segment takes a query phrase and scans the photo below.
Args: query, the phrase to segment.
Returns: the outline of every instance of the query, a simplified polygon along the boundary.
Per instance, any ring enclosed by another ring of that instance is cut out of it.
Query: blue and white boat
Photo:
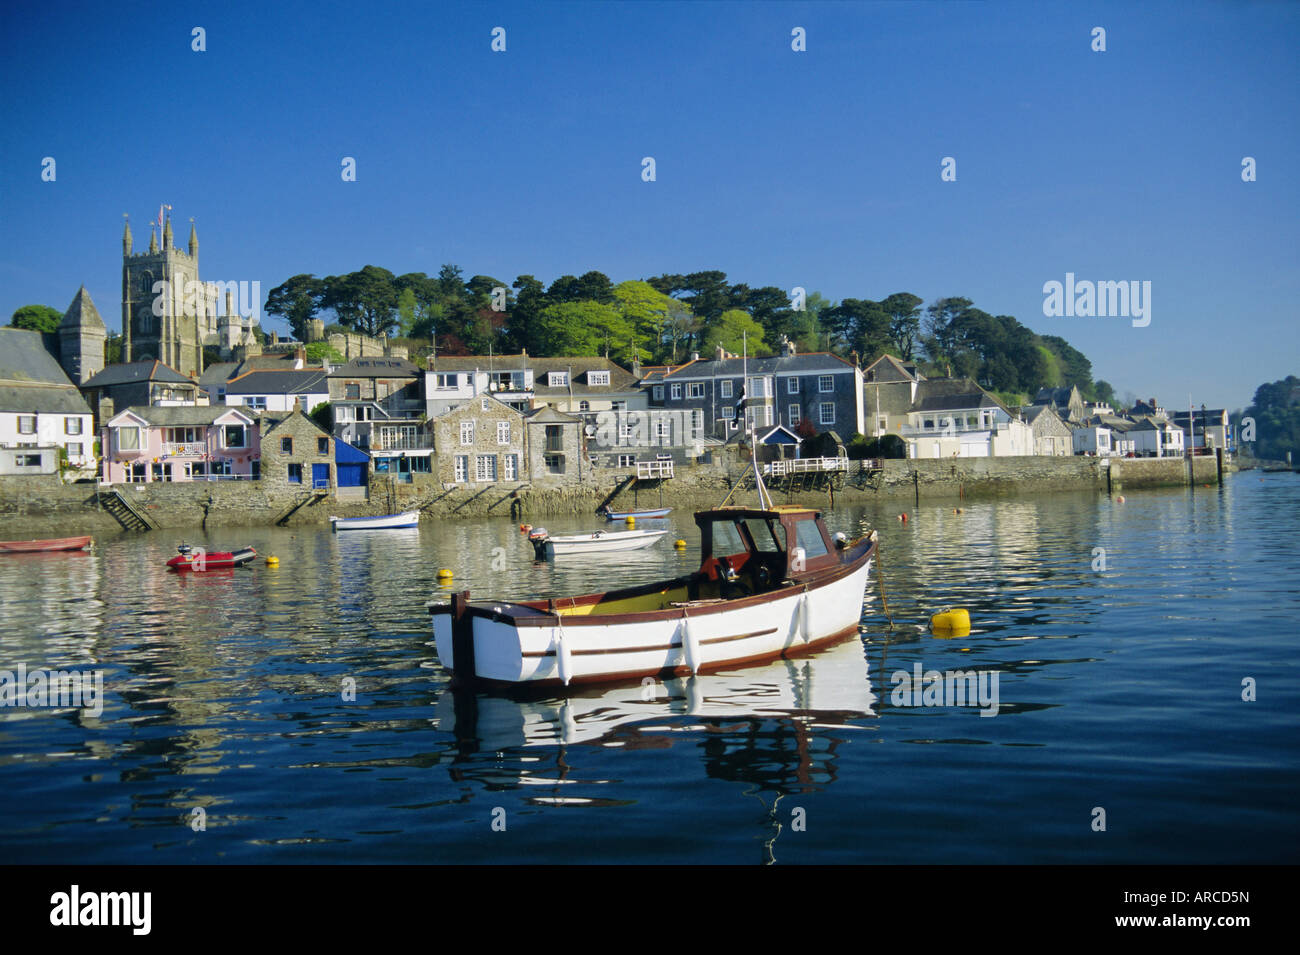
[[[598,513],[603,515],[609,521],[624,520],[630,517],[635,519],[652,518],[663,518],[671,512],[672,507],[663,507],[665,508],[624,511],[612,511],[607,508],[600,509]]]
[[[418,527],[419,521],[419,510],[415,510],[395,514],[372,517],[342,518],[331,516],[329,519],[335,531],[410,528]]]

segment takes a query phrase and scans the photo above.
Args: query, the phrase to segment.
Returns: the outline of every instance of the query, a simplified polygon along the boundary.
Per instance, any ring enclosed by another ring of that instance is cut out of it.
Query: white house
[[[95,465],[93,421],[91,410],[77,388],[45,347],[40,332],[0,327],[0,447],[15,449],[63,449],[70,466],[80,469]],[[32,458],[35,452],[25,451],[24,459]],[[43,458],[40,466],[48,467]]]
[[[1137,456],[1152,457],[1181,457],[1184,452],[1184,435],[1183,430],[1167,420],[1143,418],[1124,436],[1133,442],[1133,451]]]
[[[994,397],[968,378],[924,380],[918,383],[916,399],[908,413],[908,424],[900,426],[899,433],[906,443],[910,458],[976,457],[1033,455],[1034,437],[1031,427]]]
[[[322,369],[300,369],[278,370],[254,369],[230,379],[224,383],[224,404],[228,406],[240,406],[256,411],[291,412],[300,399],[303,408],[307,412],[330,399],[327,373]]]

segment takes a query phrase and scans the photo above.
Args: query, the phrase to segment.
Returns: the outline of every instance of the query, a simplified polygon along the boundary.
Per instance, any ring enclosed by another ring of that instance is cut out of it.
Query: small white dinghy
[[[649,547],[666,534],[668,530],[633,530],[617,532],[598,531],[591,534],[555,537],[551,537],[544,528],[537,528],[530,532],[529,539],[534,548],[537,559],[542,560],[558,556],[601,553],[635,550]]]
[[[407,528],[418,527],[419,521],[419,511],[408,511],[403,513],[373,517],[343,518],[332,516],[329,519],[335,531],[350,530],[362,530]]]

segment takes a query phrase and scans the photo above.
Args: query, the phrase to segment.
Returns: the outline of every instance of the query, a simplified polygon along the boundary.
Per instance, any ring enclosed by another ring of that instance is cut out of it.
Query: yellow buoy
[[[268,556],[265,561],[266,565],[274,567],[279,565],[279,558],[275,556]]]
[[[450,580],[454,577],[453,573],[450,569],[444,568],[437,571],[437,580]]]
[[[970,630],[969,612],[963,608],[950,608],[933,615],[930,622],[932,630],[938,635],[948,637],[968,634]]]
[[[628,527],[634,527],[636,522],[635,516],[630,515],[625,518],[625,522]]]
[[[683,550],[687,547],[686,541],[682,539],[679,539],[674,542],[674,547],[679,550]]]

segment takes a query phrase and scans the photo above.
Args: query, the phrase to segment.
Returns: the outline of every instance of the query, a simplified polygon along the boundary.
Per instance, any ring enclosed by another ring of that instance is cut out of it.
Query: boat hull
[[[330,517],[334,531],[353,530],[367,530],[408,528],[419,527],[419,511],[409,511],[398,514],[367,518],[346,518]]]
[[[456,672],[455,627],[472,628],[473,678],[491,684],[567,685],[686,675],[806,653],[839,640],[858,629],[864,605],[864,591],[875,557],[874,546],[866,559],[824,579],[738,599],[645,613],[624,614],[607,622],[598,616],[569,616],[530,610],[517,604],[472,603],[458,622],[449,608],[433,608],[433,628],[438,655],[443,665]]]
[[[624,520],[630,517],[636,519],[650,519],[666,517],[671,512],[672,508],[666,508],[626,511],[605,511],[604,515],[608,521]]]
[[[181,554],[166,562],[169,569],[179,572],[201,572],[230,569],[250,562],[258,556],[254,548],[247,547],[234,552],[203,552],[193,551],[187,554]]]
[[[666,534],[667,530],[643,531],[600,532],[590,535],[569,536],[556,538],[547,538],[544,543],[545,556],[549,557],[637,550],[651,546]]]
[[[21,541],[0,541],[0,553],[25,553],[81,550],[90,545],[92,539],[89,535],[71,538]]]

